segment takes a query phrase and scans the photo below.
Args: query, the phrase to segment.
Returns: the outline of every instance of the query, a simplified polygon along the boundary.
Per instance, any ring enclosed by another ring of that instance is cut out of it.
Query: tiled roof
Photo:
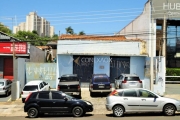
[[[60,38],[58,39],[63,40],[79,40],[77,39],[82,40],[108,40],[121,41],[126,40],[126,37],[124,36],[102,36],[88,35],[70,35],[64,34],[58,37]]]

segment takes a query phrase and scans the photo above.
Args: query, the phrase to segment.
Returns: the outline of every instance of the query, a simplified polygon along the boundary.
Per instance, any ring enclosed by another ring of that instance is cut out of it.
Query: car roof
[[[60,77],[77,77],[77,74],[65,74]]]
[[[121,74],[127,77],[134,76],[138,77],[138,75],[134,74]]]
[[[24,86],[29,85],[38,85],[42,82],[44,81],[41,80],[33,80],[35,81],[30,81]]]

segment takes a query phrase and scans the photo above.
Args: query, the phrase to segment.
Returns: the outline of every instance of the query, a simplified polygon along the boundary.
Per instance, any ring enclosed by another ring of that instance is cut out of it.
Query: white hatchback
[[[33,92],[40,91],[49,91],[50,89],[50,85],[47,83],[41,80],[33,80],[35,81],[31,81],[26,84],[23,89],[21,94],[22,102],[25,102],[26,96],[27,98],[29,94]]]

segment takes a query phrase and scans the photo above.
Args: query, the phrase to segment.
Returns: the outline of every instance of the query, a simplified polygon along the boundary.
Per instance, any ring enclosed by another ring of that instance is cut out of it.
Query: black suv
[[[58,90],[70,95],[77,96],[79,97],[77,98],[81,98],[81,91],[80,80],[77,75],[78,74],[66,74],[64,75],[63,75],[59,78],[57,79],[59,79]]]
[[[74,115],[72,116],[78,117],[82,116],[87,112],[92,112],[93,110],[93,106],[91,102],[83,100],[77,99],[64,93],[60,91],[39,91],[41,92],[36,92],[30,93],[28,97],[26,98],[24,108],[24,112],[28,112],[27,113],[30,118],[34,118],[41,114],[41,115],[45,113],[63,113],[61,114],[67,113],[71,113]]]
[[[90,77],[90,82],[89,86],[90,96],[93,96],[94,94],[95,93],[99,93],[97,92],[102,93],[108,93],[112,92],[112,88],[109,78],[106,74],[93,74],[91,78]]]

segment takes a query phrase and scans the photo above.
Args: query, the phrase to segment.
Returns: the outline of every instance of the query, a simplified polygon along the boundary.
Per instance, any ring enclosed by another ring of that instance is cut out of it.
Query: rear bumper
[[[111,89],[105,90],[96,90],[90,89],[90,92],[101,92],[99,93],[107,92],[111,92],[112,90]]]
[[[4,91],[0,91],[0,95],[5,95],[6,93],[5,89]]]
[[[81,95],[81,91],[77,92],[63,92],[69,95]]]
[[[108,104],[105,105],[107,110],[110,111],[112,110],[112,106]]]

